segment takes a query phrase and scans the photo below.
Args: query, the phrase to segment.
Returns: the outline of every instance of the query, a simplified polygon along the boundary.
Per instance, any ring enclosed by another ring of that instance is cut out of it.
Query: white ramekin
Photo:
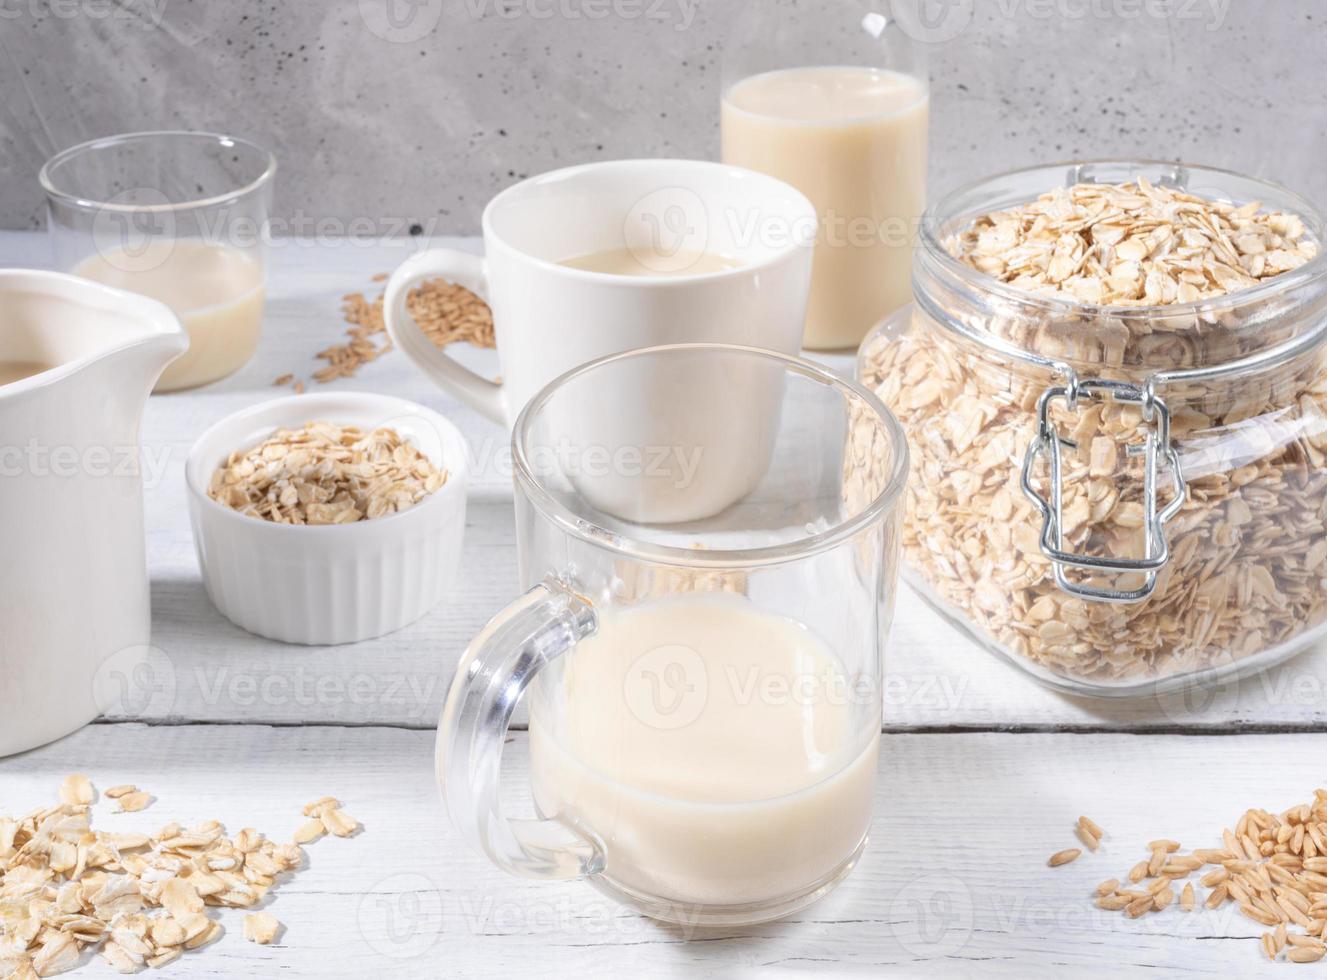
[[[231,622],[255,634],[288,643],[326,645],[355,642],[384,635],[419,619],[438,603],[452,584],[461,556],[465,521],[469,450],[460,432],[440,414],[400,398],[360,393],[336,393],[284,397],[232,414],[207,430],[196,442],[185,465],[192,527],[204,584],[213,603]],[[279,428],[299,427],[314,420],[370,429],[385,425],[399,432],[448,474],[444,486],[409,509],[386,517],[344,525],[298,526],[278,524],[243,515],[219,504],[206,494],[213,473],[232,453],[260,443]]]

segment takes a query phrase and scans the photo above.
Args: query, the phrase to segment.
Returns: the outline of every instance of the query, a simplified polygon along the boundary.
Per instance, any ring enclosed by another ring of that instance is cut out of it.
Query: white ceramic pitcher
[[[63,274],[22,270],[0,270],[0,362],[36,362],[49,368],[0,388],[0,757],[38,746],[74,731],[101,714],[114,687],[98,674],[108,665],[131,671],[127,658],[146,653],[150,628],[138,433],[144,405],[162,369],[188,348],[187,336],[173,312],[156,301]]]

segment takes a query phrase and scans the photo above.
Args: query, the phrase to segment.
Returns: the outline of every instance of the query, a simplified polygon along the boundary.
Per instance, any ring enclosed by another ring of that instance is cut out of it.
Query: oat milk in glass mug
[[[513,442],[520,575],[527,592],[488,624],[462,657],[440,724],[436,770],[451,819],[466,838],[509,873],[536,878],[584,878],[609,895],[655,918],[695,925],[729,925],[777,919],[817,900],[847,875],[864,846],[871,820],[880,730],[883,645],[891,620],[899,549],[897,504],[907,471],[907,447],[895,420],[871,393],[803,360],[769,351],[721,345],[679,345],[616,354],[573,370],[536,394],[515,423]],[[521,696],[526,694],[534,819],[509,818],[500,804],[499,771],[508,727]],[[631,391],[654,410],[604,411],[618,393]]]

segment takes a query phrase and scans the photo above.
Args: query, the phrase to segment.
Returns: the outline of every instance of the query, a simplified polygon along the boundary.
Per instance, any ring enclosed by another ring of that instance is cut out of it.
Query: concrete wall
[[[277,211],[295,228],[319,218],[368,218],[385,231],[416,224],[431,232],[474,232],[486,198],[517,178],[573,162],[631,156],[711,157],[717,153],[717,107],[722,41],[737,0],[0,0],[0,228],[37,228],[44,221],[36,173],[49,153],[85,138],[138,129],[190,128],[234,131],[270,145],[281,159]],[[1075,157],[1135,155],[1206,162],[1277,178],[1327,203],[1327,5],[1318,0],[893,0],[922,10],[933,79],[932,192],[1013,166]]]

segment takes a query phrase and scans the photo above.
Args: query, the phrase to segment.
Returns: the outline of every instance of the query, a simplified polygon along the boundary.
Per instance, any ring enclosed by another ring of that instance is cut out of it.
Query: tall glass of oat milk
[[[200,132],[168,131],[127,134],[89,141],[60,152],[44,165],[40,178],[47,197],[48,232],[57,269],[162,301],[176,313],[187,331],[190,348],[166,369],[154,389],[159,392],[192,388],[222,379],[240,369],[254,354],[259,340],[265,296],[265,250],[275,166],[271,153],[239,137]]]
[[[701,344],[650,348],[614,355],[564,374],[531,400],[515,425],[512,441],[522,596],[485,626],[461,659],[440,725],[436,771],[457,830],[504,871],[532,878],[584,879],[612,897],[656,918],[691,925],[730,925],[778,919],[820,898],[846,877],[866,845],[876,791],[884,643],[892,614],[899,544],[897,507],[907,468],[907,446],[893,417],[870,393],[804,360],[753,348]],[[509,741],[528,762],[529,799],[519,814],[498,784]],[[679,523],[677,497],[729,500],[724,508]],[[514,711],[522,699],[528,709],[528,736],[507,736]]]
[[[929,91],[921,32],[891,18],[888,4],[840,0],[748,0],[732,27],[725,50],[721,110],[722,161],[771,174],[801,190],[817,208],[820,222],[804,342],[812,350],[856,347],[877,322],[910,301],[911,251],[917,223],[925,207]]]

